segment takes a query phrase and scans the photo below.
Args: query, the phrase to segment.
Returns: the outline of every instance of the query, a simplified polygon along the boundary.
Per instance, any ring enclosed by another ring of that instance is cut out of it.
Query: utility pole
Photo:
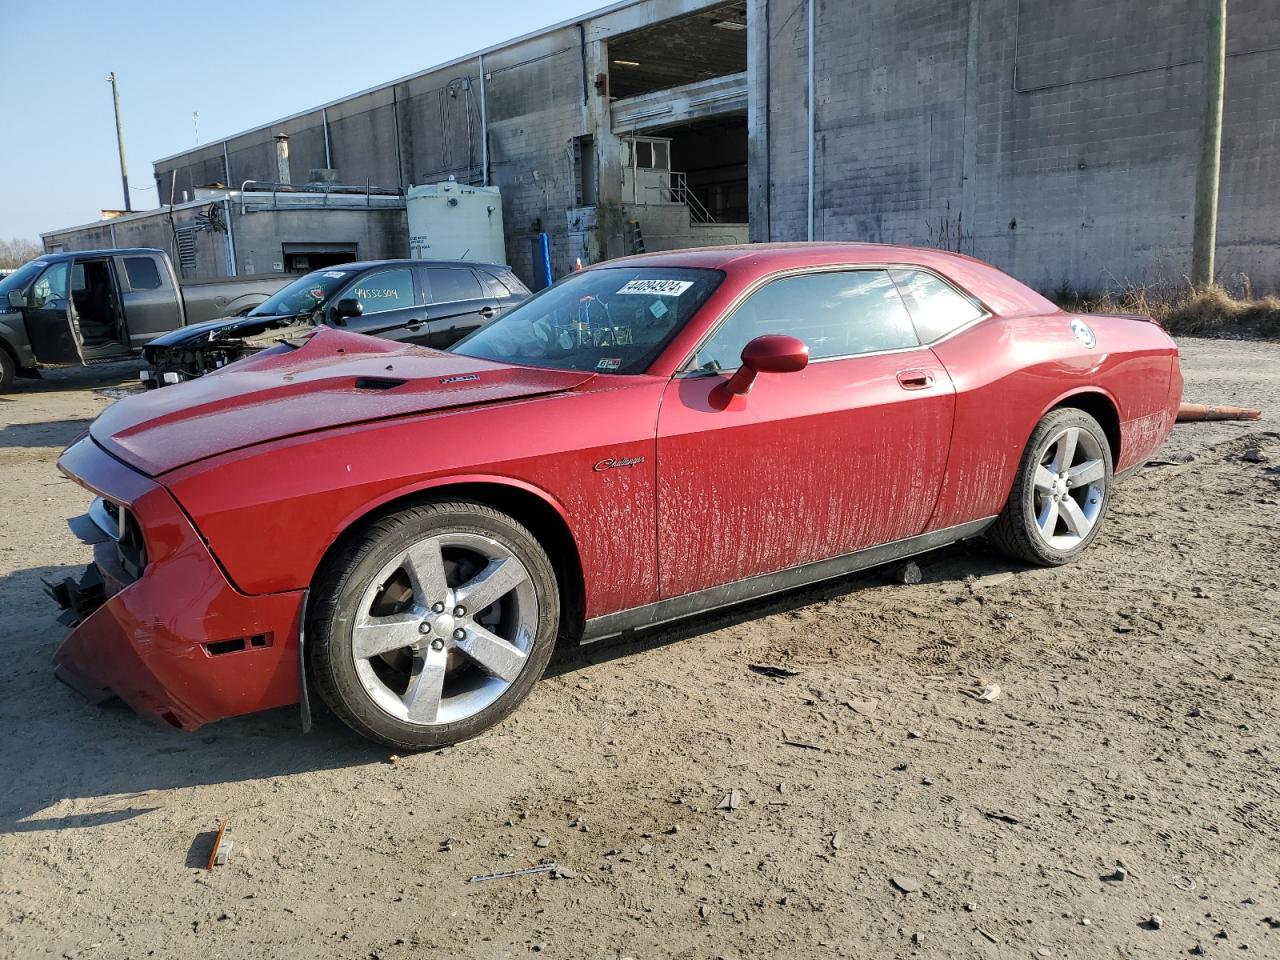
[[[1192,284],[1197,287],[1211,285],[1215,275],[1215,257],[1225,76],[1227,13],[1227,0],[1208,0],[1207,45],[1204,72],[1205,97],[1201,149],[1196,188],[1192,272]]]
[[[125,152],[120,103],[119,85],[116,75],[112,70],[105,79],[112,85],[116,128],[118,144],[119,160],[124,200],[124,208],[127,213],[132,211]]]

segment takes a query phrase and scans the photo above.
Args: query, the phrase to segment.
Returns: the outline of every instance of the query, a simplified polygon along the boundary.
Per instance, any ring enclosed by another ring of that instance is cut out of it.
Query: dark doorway
[[[282,248],[285,272],[303,274],[326,267],[357,261],[358,248],[356,243],[283,243]]]
[[[689,190],[718,223],[748,223],[747,123],[745,115],[731,115],[704,120],[656,131],[653,135],[671,138],[671,170],[683,173]]]

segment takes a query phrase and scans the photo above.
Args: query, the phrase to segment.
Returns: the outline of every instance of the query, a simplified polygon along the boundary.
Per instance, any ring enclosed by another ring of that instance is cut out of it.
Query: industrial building
[[[594,13],[154,163],[155,183],[174,208],[115,220],[116,242],[142,244],[146,230],[176,244],[178,220],[210,252],[196,272],[294,270],[338,257],[408,256],[410,245],[402,195],[415,185],[446,181],[499,187],[507,259],[525,281],[539,285],[539,249],[549,249],[551,274],[632,251],[755,240],[862,240],[935,245],[974,254],[1043,289],[1063,284],[1090,289],[1181,278],[1189,271],[1196,171],[1203,104],[1204,15],[1200,4],[1173,0],[702,0],[626,0]],[[1218,263],[1220,275],[1248,274],[1259,289],[1280,287],[1280,22],[1272,0],[1234,0],[1230,8]],[[99,245],[110,223],[46,234],[46,246],[69,248]],[[413,253],[431,257],[430,243],[418,242]]]

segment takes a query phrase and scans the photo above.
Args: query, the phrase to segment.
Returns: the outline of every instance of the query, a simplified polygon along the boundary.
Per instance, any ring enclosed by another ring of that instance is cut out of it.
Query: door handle
[[[423,321],[418,318],[407,320],[406,327],[411,330],[416,330],[422,325]]]
[[[897,381],[902,388],[908,390],[917,390],[926,389],[934,384],[934,375],[924,370],[907,370],[897,373]]]
[[[498,311],[492,306],[486,306],[479,311],[481,316],[487,319],[494,317]]]

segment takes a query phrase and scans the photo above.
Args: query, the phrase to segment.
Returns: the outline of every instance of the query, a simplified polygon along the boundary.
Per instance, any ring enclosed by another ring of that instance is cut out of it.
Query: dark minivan
[[[459,261],[391,260],[336,265],[309,273],[280,290],[247,315],[190,326],[158,338],[144,348],[145,365],[140,378],[150,388],[199,377],[243,356],[322,323],[369,335],[443,349],[531,295],[506,265]]]

